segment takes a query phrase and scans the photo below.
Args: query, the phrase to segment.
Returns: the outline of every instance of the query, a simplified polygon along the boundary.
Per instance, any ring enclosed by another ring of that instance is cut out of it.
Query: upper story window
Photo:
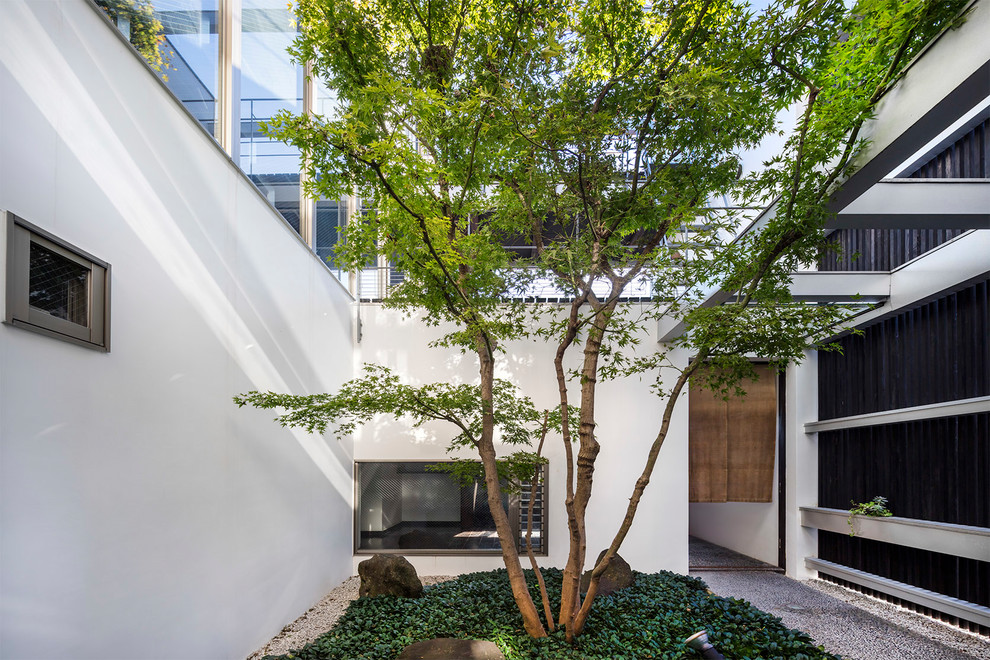
[[[103,351],[109,351],[109,265],[9,212],[6,214],[7,232],[6,279],[6,323],[53,337]]]

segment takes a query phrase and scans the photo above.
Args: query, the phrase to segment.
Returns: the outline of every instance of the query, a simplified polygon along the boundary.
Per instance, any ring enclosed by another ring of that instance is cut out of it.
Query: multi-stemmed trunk
[[[477,448],[483,465],[489,506],[501,544],[502,557],[506,567],[514,599],[522,616],[526,632],[532,637],[545,637],[546,632],[528,588],[521,564],[516,541],[517,537],[502,502],[494,442],[493,390],[494,380],[494,359],[489,346],[479,336],[477,352],[480,360],[480,370],[482,409],[482,429]]]

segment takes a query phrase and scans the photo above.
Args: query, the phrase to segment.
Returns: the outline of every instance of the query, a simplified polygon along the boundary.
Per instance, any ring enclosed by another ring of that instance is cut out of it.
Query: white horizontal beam
[[[805,423],[805,434],[899,423],[990,412],[990,395],[955,401],[930,404],[844,417],[820,421]]]
[[[990,528],[954,524],[899,517],[874,517],[857,515],[852,518],[856,536],[888,543],[982,561],[990,560]],[[801,507],[801,526],[842,534],[849,534],[849,511],[822,507]]]
[[[990,626],[990,608],[941,594],[831,562],[808,556],[804,561],[808,567],[846,581],[896,597],[949,615],[985,626]]]
[[[791,275],[792,281],[789,288],[795,301],[804,302],[880,302],[887,299],[890,293],[890,276],[888,272],[816,271],[799,271]],[[685,331],[685,324],[678,318],[670,316],[660,318],[658,330],[658,342],[670,342]],[[707,307],[722,304],[732,299],[732,294],[724,290],[711,288],[699,307]]]
[[[911,179],[883,179],[854,200],[826,224],[829,229],[851,228],[912,229],[990,229],[990,179]]]
[[[805,302],[877,302],[888,299],[890,293],[890,274],[886,272],[824,271],[800,271],[792,274],[792,281],[789,288],[794,300]]]

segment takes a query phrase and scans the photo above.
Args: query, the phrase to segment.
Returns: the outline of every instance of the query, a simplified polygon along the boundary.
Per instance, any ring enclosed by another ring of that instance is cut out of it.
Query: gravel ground
[[[805,631],[832,653],[856,660],[964,660],[970,658],[990,660],[990,641],[897,606],[821,580],[799,582],[775,573],[746,571],[732,572],[691,571],[692,575],[703,579],[716,594],[744,599],[761,609],[781,618],[786,626]]]
[[[894,605],[821,580],[799,582],[778,574],[762,571],[710,572],[692,570],[691,574],[704,580],[716,594],[746,599],[757,607],[780,617],[787,626],[806,631],[829,651],[854,660],[963,660],[971,658],[990,660],[990,641]],[[302,647],[330,629],[352,601],[358,597],[359,577],[351,577],[332,591],[322,600],[292,623],[287,625],[266,645],[249,656],[248,660],[258,660],[266,655],[278,655]],[[450,580],[452,576],[419,576],[424,585]]]
[[[360,578],[355,576],[348,579],[329,593],[319,602],[293,622],[287,625],[264,646],[249,656],[248,660],[258,660],[267,655],[280,655],[308,644],[330,629],[345,612],[351,601],[358,598]],[[419,576],[424,586],[448,580],[453,576]]]

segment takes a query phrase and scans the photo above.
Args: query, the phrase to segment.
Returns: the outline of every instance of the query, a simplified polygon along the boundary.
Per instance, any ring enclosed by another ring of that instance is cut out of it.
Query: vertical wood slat
[[[990,278],[865,328],[863,336],[842,338],[843,353],[822,353],[819,357],[819,410],[821,419],[990,395]],[[942,522],[990,527],[990,412],[952,417],[819,433],[819,506],[844,509],[878,495],[886,496],[895,515]],[[981,562],[833,534],[820,535],[819,557],[968,601],[990,606],[990,560]]]
[[[990,413],[968,415],[819,433],[819,506],[848,510],[852,501],[865,502],[880,494],[888,499],[891,510],[898,516],[945,523],[990,527]]]
[[[968,133],[962,136],[953,144],[927,162],[917,167],[914,171],[906,175],[911,178],[990,178],[990,170],[987,165],[987,152],[990,147],[990,118],[976,126]]]
[[[990,278],[935,301],[904,312],[863,329],[862,336],[847,336],[838,341],[842,348],[841,352],[822,352],[819,356],[819,416],[822,420],[914,406],[990,395]]]
[[[866,539],[821,531],[819,535],[819,558],[836,563],[980,605],[990,606],[990,563]]]
[[[821,257],[819,269],[829,271],[889,271],[957,236],[965,230],[948,230],[935,228],[924,230],[865,229],[844,229],[834,232],[831,237],[840,248],[839,252],[829,252]],[[990,118],[974,128],[940,153],[908,174],[908,178],[924,179],[967,178],[990,178],[990,160],[987,155],[990,150]]]
[[[903,230],[884,229],[840,229],[833,233],[829,239],[840,248],[835,252],[831,251],[823,255],[819,263],[819,269],[825,271],[848,271],[863,272],[886,271],[892,270],[963,233],[962,229]]]

